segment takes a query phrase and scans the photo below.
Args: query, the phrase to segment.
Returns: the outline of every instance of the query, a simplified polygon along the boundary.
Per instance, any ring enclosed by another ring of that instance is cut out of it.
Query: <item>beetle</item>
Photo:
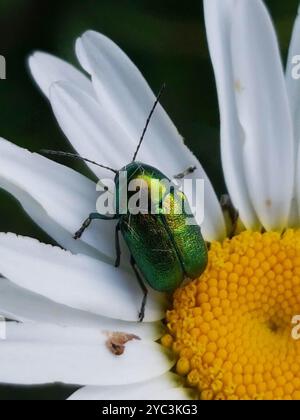
[[[119,267],[121,258],[120,233],[121,233],[130,252],[130,262],[143,293],[143,298],[139,315],[139,321],[143,322],[148,291],[145,282],[153,289],[160,292],[173,292],[183,281],[187,277],[191,279],[199,277],[205,269],[208,261],[208,254],[206,244],[202,236],[200,226],[195,223],[186,223],[191,216],[186,197],[182,192],[175,188],[164,193],[164,180],[170,181],[159,169],[136,160],[140,148],[152,116],[161,96],[164,85],[158,95],[150,113],[132,161],[119,171],[72,153],[43,150],[43,153],[70,157],[83,160],[109,170],[115,173],[116,199],[116,214],[112,217],[98,213],[91,213],[74,236],[76,240],[80,238],[93,220],[99,219],[106,220],[118,220],[115,232],[116,259],[115,266]],[[121,172],[127,173],[127,186],[133,180],[140,180],[150,187],[148,191],[151,207],[157,209],[154,213],[150,211],[131,214],[130,209],[124,213],[120,211],[119,193]],[[151,182],[156,182],[160,193],[158,201],[153,204],[151,192]],[[196,168],[192,167],[181,173],[174,177],[180,179],[193,172]],[[181,211],[174,211],[180,207]]]

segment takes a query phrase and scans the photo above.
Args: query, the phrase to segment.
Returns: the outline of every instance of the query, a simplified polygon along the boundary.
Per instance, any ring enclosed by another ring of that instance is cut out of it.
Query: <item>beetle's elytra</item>
[[[196,278],[203,272],[207,262],[207,250],[198,225],[187,225],[186,220],[189,216],[185,213],[181,201],[187,199],[182,193],[176,190],[170,192],[158,203],[154,204],[157,208],[156,214],[138,214],[133,216],[129,213],[125,215],[120,215],[118,227],[123,236],[133,258],[144,278],[153,289],[162,292],[171,292],[179,286],[185,277]],[[127,171],[128,183],[133,179],[141,179],[149,185],[152,180],[159,182],[168,178],[156,168],[138,162],[134,162],[122,169]],[[176,206],[181,206],[183,210],[182,214],[175,214]],[[116,185],[118,188],[118,175],[116,175]],[[173,207],[174,211],[170,211],[169,204]]]
[[[79,239],[90,224],[92,220],[99,219],[109,220],[118,219],[115,236],[117,257],[116,266],[120,264],[121,251],[119,241],[119,233],[121,233],[129,249],[131,256],[131,264],[144,294],[138,320],[143,321],[146,302],[147,292],[145,282],[155,290],[162,292],[172,292],[181,284],[185,277],[195,278],[201,275],[207,264],[207,248],[202,236],[200,228],[197,224],[188,224],[187,219],[191,215],[186,212],[187,206],[187,199],[183,193],[175,189],[169,192],[156,203],[151,202],[151,188],[148,188],[150,206],[157,206],[157,212],[140,213],[133,215],[129,210],[124,214],[119,211],[119,202],[116,206],[116,213],[113,217],[96,213],[91,213],[73,238]],[[156,168],[140,162],[136,162],[137,155],[153,113],[163,90],[163,86],[150,113],[144,130],[132,161],[119,171],[112,169],[76,155],[63,152],[43,151],[47,153],[57,154],[85,160],[115,172],[116,197],[119,197],[119,173],[126,171],[127,175],[127,184],[134,179],[143,181],[150,187],[152,181],[159,183],[168,178]],[[196,169],[190,168],[174,178],[181,178]],[[181,206],[182,212],[175,212],[177,206]],[[185,201],[185,207],[181,205]]]

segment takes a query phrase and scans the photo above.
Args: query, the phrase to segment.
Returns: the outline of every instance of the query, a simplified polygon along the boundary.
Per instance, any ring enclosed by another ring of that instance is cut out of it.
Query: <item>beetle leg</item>
[[[115,240],[116,252],[116,256],[115,267],[119,267],[120,265],[121,253],[120,240],[119,236],[120,228],[120,223],[118,222],[117,226],[116,224],[115,235]]]
[[[188,175],[191,174],[197,170],[196,166],[192,166],[192,167],[187,168],[185,171],[174,176],[174,179],[182,179]]]
[[[76,240],[80,239],[85,230],[89,227],[92,221],[93,220],[97,219],[106,220],[114,220],[117,218],[116,216],[110,217],[96,213],[91,213],[88,218],[84,221],[81,227],[74,235],[74,239]]]
[[[142,322],[144,318],[145,312],[146,303],[147,299],[148,291],[140,274],[136,266],[136,263],[132,255],[130,261],[132,267],[134,271],[139,284],[142,290],[144,295],[143,298],[139,314],[139,322]]]

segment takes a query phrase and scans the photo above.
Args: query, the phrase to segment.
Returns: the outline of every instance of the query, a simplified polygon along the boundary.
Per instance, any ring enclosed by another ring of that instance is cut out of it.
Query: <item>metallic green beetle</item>
[[[119,267],[121,252],[119,238],[120,231],[129,249],[131,256],[131,264],[144,294],[138,320],[143,321],[147,296],[146,282],[155,290],[161,292],[172,292],[181,284],[185,277],[193,279],[201,275],[207,264],[207,248],[202,236],[200,228],[196,223],[190,224],[186,222],[191,216],[191,211],[187,212],[188,205],[186,196],[177,189],[169,190],[164,194],[162,181],[168,179],[164,174],[154,167],[135,161],[152,115],[161,95],[161,90],[153,107],[150,114],[132,162],[127,165],[119,171],[101,165],[76,155],[63,152],[45,151],[45,153],[58,154],[88,161],[115,172],[116,199],[116,214],[112,217],[96,213],[90,214],[73,238],[79,239],[93,220],[98,219],[111,220],[118,219],[115,236],[117,256],[115,266]],[[151,210],[146,213],[142,212],[134,215],[129,210],[124,214],[120,210],[120,205],[118,201],[120,185],[120,179],[119,175],[122,171],[127,173],[127,183],[126,187],[128,192],[128,184],[133,180],[141,180],[149,186],[148,190],[149,196],[149,203],[156,208],[155,215]],[[158,187],[161,192],[159,200],[155,203],[151,202],[151,185],[153,181],[158,183]],[[188,173],[194,172],[195,168],[188,168],[185,172],[176,176],[175,178],[182,178]],[[176,211],[180,207],[181,211]]]

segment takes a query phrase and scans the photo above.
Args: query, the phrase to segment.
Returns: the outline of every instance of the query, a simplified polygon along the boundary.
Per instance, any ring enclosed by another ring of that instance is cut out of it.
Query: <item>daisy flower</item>
[[[11,233],[0,235],[0,271],[3,277],[0,284],[0,313],[15,322],[7,323],[7,340],[0,342],[0,383],[37,384],[56,382],[91,386],[82,390],[72,398],[127,399],[185,399],[191,394],[178,376],[170,372],[176,360],[175,355],[157,342],[163,333],[161,319],[165,317],[166,299],[161,294],[150,292],[143,323],[138,323],[138,314],[143,296],[130,267],[124,249],[121,268],[115,268],[114,221],[101,221],[93,223],[78,242],[73,239],[74,234],[89,214],[94,211],[99,193],[94,182],[67,167],[1,139],[0,144],[0,186],[16,197],[30,217],[64,249],[43,244],[32,238],[21,237]],[[121,168],[130,162],[155,99],[154,94],[136,67],[114,42],[99,33],[87,31],[76,42],[76,55],[84,71],[79,70],[58,58],[42,52],[35,52],[29,59],[29,66],[34,79],[49,101],[60,126],[73,147],[81,155],[115,168]],[[193,176],[206,179],[206,219],[202,229],[207,240],[225,238],[225,227],[221,209],[215,193],[199,162],[186,146],[164,109],[159,105],[156,109],[139,156],[140,160],[157,167],[170,177],[194,165],[197,169]],[[109,178],[111,173],[94,165],[88,165],[98,179]]]
[[[261,0],[204,0],[209,45],[215,72],[221,116],[221,146],[223,169],[228,191],[240,218],[229,226],[211,184],[199,162],[188,149],[164,110],[159,106],[150,125],[138,159],[157,167],[169,177],[193,165],[198,169],[191,177],[203,178],[205,182],[205,217],[202,227],[203,236],[210,245],[208,267],[203,275],[175,292],[171,309],[165,314],[163,297],[151,292],[146,309],[145,323],[136,323],[141,299],[141,293],[124,257],[121,269],[114,269],[114,222],[95,222],[77,243],[72,236],[89,213],[94,210],[97,197],[96,185],[85,177],[64,166],[2,140],[0,144],[0,185],[16,197],[33,220],[55,239],[65,250],[11,234],[0,234],[0,271],[4,277],[0,284],[0,314],[19,322],[8,323],[6,340],[0,343],[0,382],[23,384],[47,383],[57,381],[84,386],[70,399],[94,399],[181,398],[191,396],[183,385],[193,388],[201,399],[300,399],[300,342],[291,339],[291,320],[300,310],[300,252],[298,162],[299,125],[298,120],[300,91],[297,80],[293,78],[293,57],[297,55],[300,21],[296,20],[285,78],[282,67],[276,36],[269,16]],[[85,73],[48,54],[37,52],[29,60],[32,75],[50,103],[59,124],[71,144],[81,155],[116,168],[122,168],[132,157],[155,96],[133,63],[110,39],[89,30],[76,43],[76,54]],[[99,179],[110,176],[105,170],[91,165],[91,169]],[[125,344],[121,357],[112,354],[108,347]],[[161,346],[156,342],[163,333],[159,320],[166,317],[168,330],[161,339]],[[170,372],[176,362],[176,374]]]

